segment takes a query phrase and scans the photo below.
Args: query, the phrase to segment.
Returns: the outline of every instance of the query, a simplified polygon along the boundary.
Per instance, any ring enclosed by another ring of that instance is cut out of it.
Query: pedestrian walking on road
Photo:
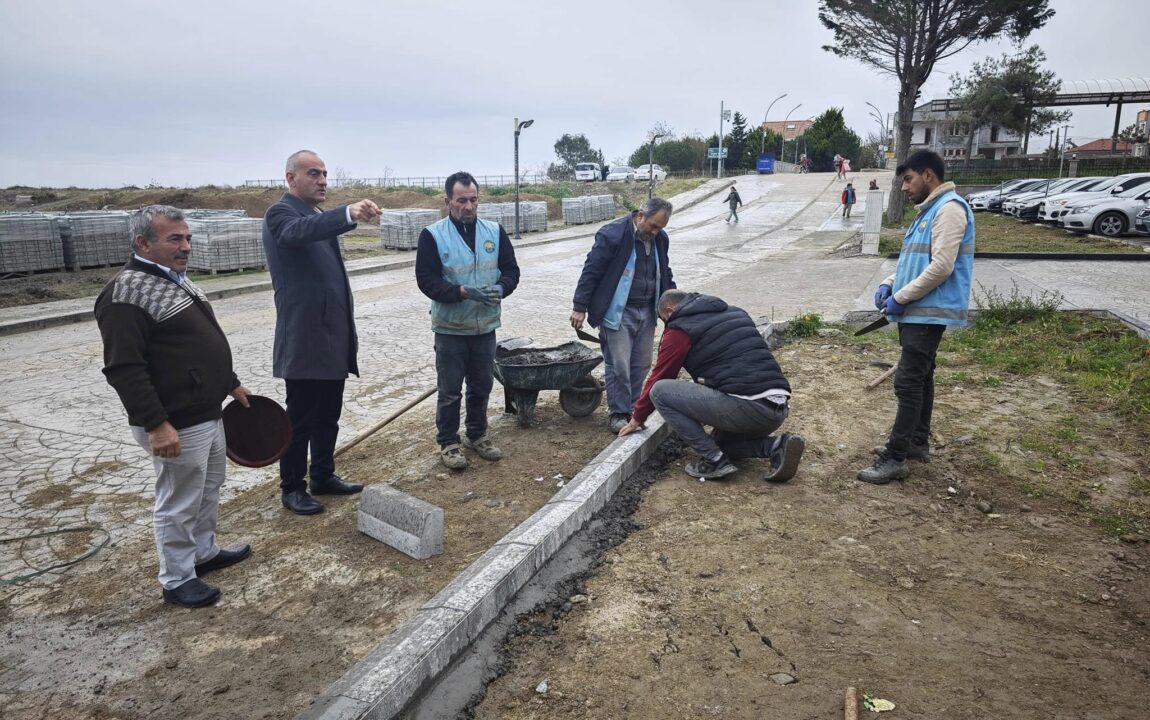
[[[843,158],[840,154],[836,153],[833,159],[834,166],[836,174],[835,180],[843,178]]]
[[[468,464],[462,448],[470,449],[487,461],[498,461],[503,455],[488,435],[487,407],[493,385],[497,330],[501,324],[501,302],[515,290],[521,277],[511,242],[502,225],[478,217],[479,186],[472,174],[459,171],[446,178],[445,203],[449,216],[424,229],[419,236],[415,271],[418,288],[432,301],[431,318],[435,349],[438,393],[436,416],[437,439],[442,464],[453,470],[463,470]],[[462,442],[459,434],[461,403],[466,380],[466,433]]]
[[[665,229],[674,208],[667,200],[655,197],[647,200],[640,210],[605,225],[597,232],[592,249],[588,254],[574,294],[570,323],[577,331],[588,321],[592,327],[599,327],[604,363],[609,416],[608,428],[614,435],[631,419],[631,411],[641,392],[644,379],[651,365],[658,299],[662,292],[675,287],[668,257],[669,239]]]
[[[95,315],[103,342],[104,375],[123,403],[134,440],[151,456],[156,479],[153,524],[163,602],[193,608],[212,605],[222,596],[219,589],[198,579],[204,574],[240,562],[251,553],[247,543],[222,550],[216,542],[220,490],[226,475],[225,442],[221,403],[229,395],[247,408],[249,392],[235,376],[230,346],[204,294],[186,277],[187,265],[193,239],[182,211],[170,206],[154,205],[143,208],[132,217],[133,256],[100,293],[95,303]]]
[[[843,157],[841,165],[841,171],[842,179],[846,180],[849,173],[851,169],[850,164],[850,160]]]
[[[287,409],[292,428],[292,440],[279,465],[282,506],[296,515],[319,514],[325,507],[311,495],[359,493],[364,485],[346,482],[336,474],[334,457],[347,375],[359,375],[357,360],[358,341],[354,318],[352,293],[337,237],[380,215],[379,207],[369,199],[325,211],[318,207],[326,200],[327,168],[318,155],[305,149],[291,155],[286,162],[285,175],[288,191],[265,214],[262,237],[273,287],[276,316],[272,366],[273,376],[285,380]]]
[[[769,459],[768,480],[783,482],[795,476],[805,444],[801,437],[793,434],[770,435],[788,418],[791,387],[749,314],[719,298],[675,289],[662,293],[658,314],[667,326],[660,342],[658,360],[633,411],[633,418],[618,432],[621,437],[641,429],[651,413],[657,409],[669,425],[701,458],[685,467],[688,474],[700,480],[722,478],[737,471],[734,461],[749,458]],[[694,381],[675,379],[684,367]],[[714,428],[709,435],[704,429],[704,424]]]
[[[844,219],[850,217],[851,209],[856,200],[856,192],[852,185],[854,184],[848,182],[841,195],[841,203],[844,207],[842,216]]]
[[[724,201],[729,204],[729,213],[726,222],[729,224],[733,216],[734,222],[738,224],[737,206],[742,205],[741,199],[733,184],[731,185],[729,194]]]
[[[955,192],[954,182],[944,182],[945,166],[939,154],[922,149],[910,155],[896,171],[906,197],[915,203],[918,216],[905,234],[895,273],[878,286],[874,300],[890,321],[898,323],[899,342],[902,350],[894,379],[898,410],[885,447],[876,448],[874,464],[858,472],[858,479],[876,485],[908,477],[907,459],[929,461],[929,439],[933,408],[935,359],[942,335],[948,326],[965,326],[967,318],[975,247],[974,217],[968,204]]]

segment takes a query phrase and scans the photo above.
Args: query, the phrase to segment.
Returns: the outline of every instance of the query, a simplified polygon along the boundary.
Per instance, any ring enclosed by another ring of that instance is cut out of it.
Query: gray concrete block
[[[474,562],[424,605],[425,610],[443,607],[465,613],[452,631],[460,634],[465,646],[470,643],[501,611],[506,604],[530,579],[541,565],[530,546],[520,544],[496,545]]]
[[[443,553],[443,509],[384,485],[371,485],[366,488],[361,496],[357,516],[360,531],[416,559],[424,559]]]

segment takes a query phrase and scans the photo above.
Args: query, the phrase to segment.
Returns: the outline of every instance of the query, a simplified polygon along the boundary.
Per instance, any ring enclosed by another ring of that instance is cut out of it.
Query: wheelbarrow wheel
[[[586,375],[576,380],[570,387],[560,390],[560,403],[563,410],[572,417],[585,417],[590,415],[597,409],[601,402],[603,393],[603,384],[591,375]]]

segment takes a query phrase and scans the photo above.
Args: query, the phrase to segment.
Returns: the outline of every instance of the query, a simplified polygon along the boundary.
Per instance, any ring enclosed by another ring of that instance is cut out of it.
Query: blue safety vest
[[[427,227],[436,242],[445,280],[455,285],[473,286],[477,288],[496,284],[500,278],[499,257],[500,225],[480,218],[476,219],[475,251],[468,247],[449,217]],[[432,302],[431,316],[433,332],[454,335],[479,335],[488,333],[500,327],[500,305],[489,305],[465,299],[455,303]]]
[[[602,321],[602,325],[613,330],[618,330],[621,322],[623,311],[626,306],[634,276],[637,250],[633,239],[630,256]],[[657,313],[659,294],[658,290],[661,286],[661,268],[657,243],[652,239],[652,249],[655,271],[655,282],[654,286],[656,290],[653,305]]]
[[[903,316],[888,316],[888,320],[895,322],[965,326],[967,319],[972,279],[975,244],[974,216],[969,206],[955,191],[948,191],[940,196],[916,218],[905,234],[896,270],[893,290],[894,294],[919,276],[931,262],[931,226],[939,210],[948,202],[958,202],[964,210],[967,218],[967,226],[951,275],[941,284],[923,297],[907,305]]]

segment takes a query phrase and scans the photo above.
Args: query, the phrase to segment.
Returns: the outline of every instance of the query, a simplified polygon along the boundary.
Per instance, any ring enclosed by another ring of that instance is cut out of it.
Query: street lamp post
[[[785,134],[788,120],[791,114],[801,106],[801,102],[787,113],[784,120],[781,136],[780,154],[779,155],[780,159],[784,158],[785,138]]]
[[[886,158],[885,153],[885,147],[889,138],[889,132],[882,112],[874,105],[868,101],[863,101],[875,111],[871,115],[876,121],[880,127],[882,135],[882,142],[880,146],[880,160],[879,164],[881,168],[885,169]]]
[[[1063,161],[1065,153],[1065,146],[1069,140],[1068,131],[1073,126],[1065,125],[1062,128],[1062,136],[1060,144],[1060,152],[1059,173],[1058,177],[1061,178],[1062,174]]]
[[[658,139],[666,135],[663,133],[657,133],[652,136],[649,145],[649,180],[648,199],[652,199],[653,193],[654,178],[653,147]]]
[[[730,118],[730,111],[724,109],[725,101],[721,101],[721,107],[718,140],[717,176],[717,178],[722,178],[723,164],[723,121]]]
[[[763,124],[765,125],[769,120],[770,111],[774,104],[779,100],[786,97],[788,93],[785,93],[771,101],[764,116]],[[765,146],[766,128],[762,128],[762,140],[760,154],[761,155],[765,153]]]
[[[529,119],[522,122],[516,117],[514,120],[514,169],[515,177],[514,181],[515,189],[515,218],[514,239],[517,240],[521,239],[520,232],[520,204],[519,187],[520,183],[519,172],[519,137],[522,129],[529,127],[533,124],[533,119]]]

